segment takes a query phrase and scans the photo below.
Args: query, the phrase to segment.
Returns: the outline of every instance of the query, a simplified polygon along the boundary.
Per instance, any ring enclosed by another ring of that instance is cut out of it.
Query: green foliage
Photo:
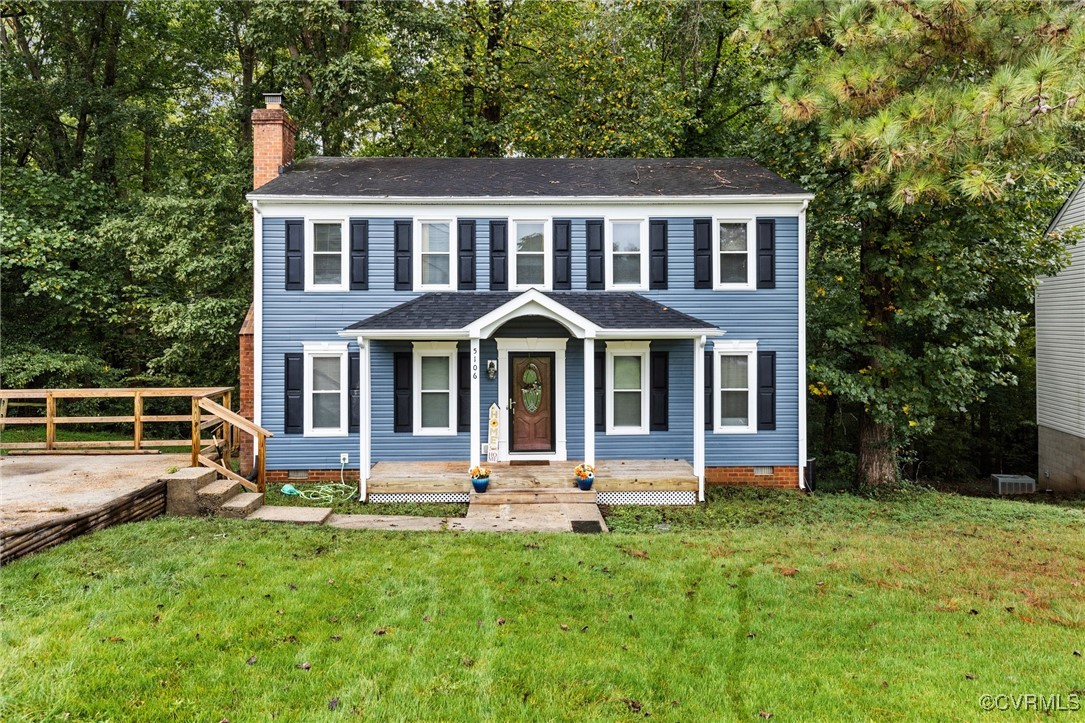
[[[765,95],[781,131],[811,139],[802,174],[819,197],[811,207],[809,288],[810,368],[811,394],[836,396],[859,417],[860,477],[884,481],[893,476],[893,450],[916,434],[932,434],[938,415],[962,413],[987,398],[993,389],[1017,382],[1011,370],[1037,276],[1054,272],[1066,260],[1059,240],[1044,236],[1048,221],[1080,176],[1080,152],[1066,146],[1073,121],[1082,117],[1085,70],[1085,25],[1076,11],[1065,5],[1027,3],[959,5],[946,3],[886,4],[858,0],[839,6],[821,2],[757,3],[740,34],[769,52],[792,58],[782,80],[771,85]]]

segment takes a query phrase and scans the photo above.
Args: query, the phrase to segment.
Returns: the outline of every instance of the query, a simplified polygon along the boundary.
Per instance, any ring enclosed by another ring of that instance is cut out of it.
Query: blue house
[[[804,222],[811,194],[747,159],[553,159],[313,158],[292,162],[294,125],[276,102],[254,113],[255,290],[251,320],[251,382],[241,410],[275,435],[267,441],[266,466],[271,480],[358,479],[369,500],[466,500],[469,467],[485,464],[507,470],[532,463],[571,468],[582,461],[598,465],[599,502],[690,503],[703,498],[706,482],[800,487],[806,458],[804,352]],[[652,475],[652,463],[666,461],[669,473]]]

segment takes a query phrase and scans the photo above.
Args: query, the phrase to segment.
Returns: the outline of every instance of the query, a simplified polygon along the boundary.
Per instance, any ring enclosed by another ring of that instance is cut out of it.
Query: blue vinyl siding
[[[726,332],[724,340],[758,340],[760,349],[777,351],[777,431],[740,435],[721,435],[705,430],[707,466],[793,465],[797,463],[798,374],[798,218],[776,218],[776,289],[737,292],[693,289],[693,219],[669,217],[668,290],[641,292],[644,296],[710,322]],[[303,342],[344,341],[337,333],[348,325],[416,297],[416,293],[393,290],[393,219],[369,219],[370,291],[345,292],[305,292],[284,290],[285,218],[263,218],[263,325],[261,423],[276,435],[267,442],[269,469],[338,468],[340,452],[349,453],[351,469],[358,467],[359,435],[319,438],[283,434],[284,394],[283,360],[286,353],[301,352]],[[693,419],[693,348],[690,340],[652,342],[652,349],[669,351],[669,431],[635,436],[596,434],[596,458],[692,458],[693,427],[704,423]],[[376,342],[371,349],[372,461],[420,459],[465,459],[469,456],[469,432],[439,438],[392,432],[392,356],[395,351],[411,351],[410,342]],[[569,460],[583,457],[583,396],[594,392],[583,388],[583,349],[581,340],[569,339],[566,351],[566,439]],[[572,290],[584,290],[586,283],[586,254],[585,215],[572,222]],[[479,291],[489,289],[489,219],[477,219],[476,270]],[[498,383],[481,374],[480,415],[483,442],[489,404],[502,401]],[[482,340],[480,362],[498,358],[494,340]],[[596,340],[596,351],[605,351],[605,341]]]

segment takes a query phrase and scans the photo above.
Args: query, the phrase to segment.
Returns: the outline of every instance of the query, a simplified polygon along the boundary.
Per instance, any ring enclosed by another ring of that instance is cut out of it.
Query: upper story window
[[[306,343],[304,358],[304,433],[308,436],[341,436],[347,434],[347,399],[346,388],[348,355],[346,343]]]
[[[454,260],[455,238],[455,224],[450,220],[417,220],[416,225],[416,234],[418,241],[416,245],[414,277],[417,279],[416,288],[423,291],[452,290],[456,289],[456,265]]]
[[[525,290],[529,288],[549,289],[551,285],[552,266],[551,259],[552,249],[550,224],[549,220],[522,220],[513,222],[513,242],[511,246],[511,268],[510,290]]]
[[[454,383],[456,378],[457,346],[455,342],[414,342],[414,378],[418,379],[414,401],[414,435],[453,435],[457,434]]]
[[[615,220],[609,222],[609,243],[607,247],[607,288],[630,290],[644,290],[648,288],[648,256],[647,252],[648,240],[647,236],[648,226],[646,220]]]
[[[754,289],[755,285],[754,273],[755,267],[755,247],[754,238],[755,224],[753,219],[716,219],[714,237],[715,260],[713,266],[714,288],[724,290]]]
[[[715,402],[714,409],[714,432],[719,433],[754,433],[756,429],[756,410],[757,368],[756,363],[757,341],[729,342],[719,341],[714,346],[713,365]]]
[[[606,407],[606,434],[648,434],[649,400],[648,382],[650,341],[635,342],[607,342],[606,359],[606,390],[608,403]]]
[[[347,289],[347,255],[344,249],[346,234],[344,220],[312,220],[307,224],[306,245],[311,263],[307,264],[306,291],[342,291]]]

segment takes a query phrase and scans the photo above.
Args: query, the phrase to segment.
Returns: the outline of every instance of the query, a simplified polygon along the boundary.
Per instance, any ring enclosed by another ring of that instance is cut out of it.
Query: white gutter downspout
[[[257,426],[262,426],[262,348],[263,344],[262,321],[262,212],[259,205],[259,201],[253,200],[254,222],[254,257],[253,280],[253,421]],[[257,444],[253,443],[254,464]]]
[[[807,462],[807,374],[806,351],[806,264],[807,260],[806,239],[806,216],[809,200],[805,200],[799,214],[798,243],[798,395],[798,476],[800,489],[805,491],[807,488],[804,476]]]

